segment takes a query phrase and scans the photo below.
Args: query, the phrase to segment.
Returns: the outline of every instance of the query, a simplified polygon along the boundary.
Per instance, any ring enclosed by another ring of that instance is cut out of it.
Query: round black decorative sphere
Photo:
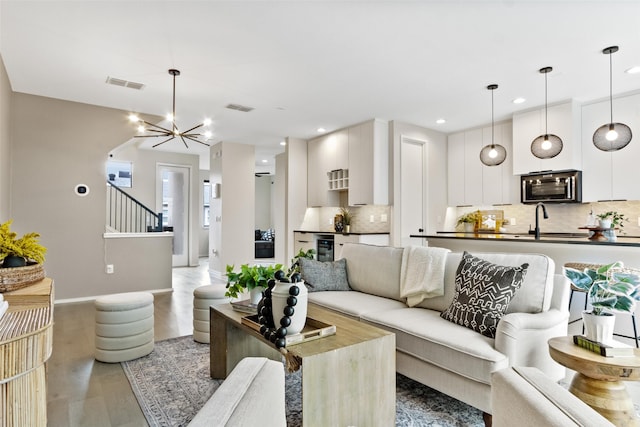
[[[289,296],[287,299],[287,305],[292,307],[296,306],[297,302],[297,298],[294,296]]]
[[[285,316],[281,318],[280,323],[281,326],[286,327],[290,326],[291,322],[291,321],[290,317],[286,316]]]
[[[298,296],[300,292],[300,290],[298,286],[291,286],[289,289],[289,294],[293,296]]]
[[[293,315],[295,311],[293,307],[290,306],[286,306],[283,311],[285,316],[289,316],[289,317],[293,316]]]

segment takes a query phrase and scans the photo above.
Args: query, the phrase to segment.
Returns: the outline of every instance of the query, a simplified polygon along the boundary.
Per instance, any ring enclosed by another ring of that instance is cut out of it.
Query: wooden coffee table
[[[287,351],[302,364],[302,389],[303,425],[339,426],[394,425],[396,396],[395,381],[395,334],[346,317],[309,303],[308,317],[336,326],[336,334],[287,347]],[[225,378],[240,360],[248,356],[262,356],[277,360],[282,360],[282,354],[256,331],[241,323],[241,319],[245,314],[235,311],[227,303],[210,307],[211,376],[218,379]]]
[[[640,423],[636,415],[633,403],[623,381],[640,381],[640,358],[637,351],[635,356],[625,357],[605,357],[580,347],[574,344],[571,336],[551,338],[548,343],[550,355],[555,361],[572,370],[576,371],[570,386],[569,391],[575,395],[617,426],[638,426]]]

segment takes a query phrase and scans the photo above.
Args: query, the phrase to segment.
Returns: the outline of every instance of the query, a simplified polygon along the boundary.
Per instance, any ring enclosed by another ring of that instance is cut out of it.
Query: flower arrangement
[[[12,219],[0,225],[0,258],[3,262],[1,267],[17,267],[26,265],[29,260],[39,264],[44,263],[45,259],[46,248],[39,243],[40,234],[34,232],[28,233],[17,239],[17,233],[10,231]]]
[[[592,314],[598,316],[606,315],[610,311],[633,313],[637,302],[640,298],[640,273],[628,269],[624,269],[622,261],[618,261],[595,269],[586,268],[582,271],[570,268],[565,268],[565,275],[573,284],[577,288],[586,291],[593,308]]]
[[[470,224],[475,224],[481,222],[481,214],[479,210],[477,210],[465,214],[458,217],[457,221],[456,226],[469,223]]]

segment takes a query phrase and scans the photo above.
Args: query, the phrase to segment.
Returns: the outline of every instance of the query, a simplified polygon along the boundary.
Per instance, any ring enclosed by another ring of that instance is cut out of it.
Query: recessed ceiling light
[[[437,124],[442,124],[446,123],[446,120],[442,118],[438,119],[436,121]]]
[[[269,161],[265,159],[264,160],[263,158],[262,163],[266,163]]]
[[[525,98],[519,97],[512,100],[512,103],[516,104],[520,104],[525,102],[526,100]]]
[[[282,146],[286,146],[286,141],[281,141],[280,144]]]
[[[640,73],[640,66],[634,66],[634,67],[627,69],[625,72],[629,74],[635,74]]]
[[[321,127],[320,126],[317,130],[318,133],[321,133],[326,131],[326,129]]]

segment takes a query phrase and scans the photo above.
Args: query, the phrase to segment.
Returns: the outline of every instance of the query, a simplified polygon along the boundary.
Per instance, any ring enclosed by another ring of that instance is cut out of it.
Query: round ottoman
[[[209,306],[226,302],[230,299],[225,296],[226,288],[224,284],[202,285],[194,290],[193,313],[193,337],[196,342],[205,343],[209,343],[210,339],[209,318],[210,320]]]
[[[115,363],[135,359],[146,355],[152,352],[154,347],[154,298],[151,293],[143,292],[133,292],[129,293],[114,294],[98,297],[94,303],[96,311],[95,318],[95,359],[102,362]]]

